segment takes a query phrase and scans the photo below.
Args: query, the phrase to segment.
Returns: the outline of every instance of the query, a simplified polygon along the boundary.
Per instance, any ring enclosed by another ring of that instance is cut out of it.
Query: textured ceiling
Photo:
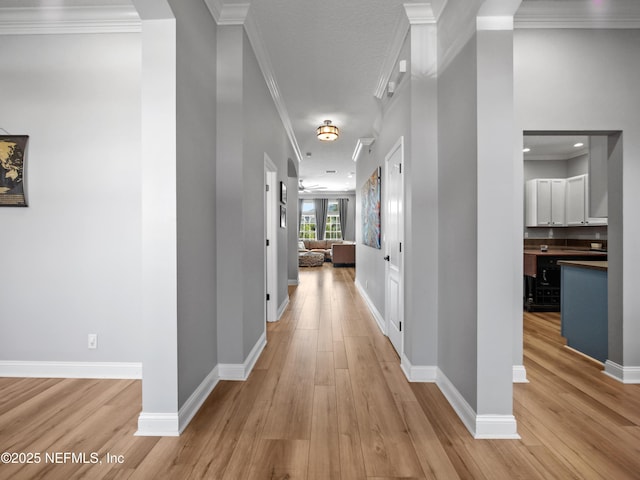
[[[355,165],[351,158],[358,138],[373,136],[373,125],[380,111],[374,94],[385,58],[403,9],[401,0],[326,0],[321,2],[305,0],[253,0],[251,8],[273,67],[279,88],[304,159],[300,167],[300,176],[306,185],[321,184],[329,190],[354,190],[356,177],[348,178],[350,172],[355,172]],[[319,142],[315,136],[315,130],[327,118],[340,128],[341,136],[336,142]],[[326,170],[337,170],[336,174],[325,174]]]

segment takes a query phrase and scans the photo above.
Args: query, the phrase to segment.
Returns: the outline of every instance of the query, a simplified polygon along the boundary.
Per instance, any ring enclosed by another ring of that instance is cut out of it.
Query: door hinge
[[[399,163],[399,173],[402,174],[402,163]]]
[[[267,247],[270,246],[270,242],[269,239],[266,239],[266,245]]]
[[[400,321],[399,324],[399,331],[402,332],[402,321]]]
[[[269,192],[270,191],[270,187],[268,184],[264,187],[266,187],[266,191]]]
[[[402,252],[402,242],[399,242],[399,251]]]
[[[266,296],[266,301],[270,301],[270,294],[267,293]]]

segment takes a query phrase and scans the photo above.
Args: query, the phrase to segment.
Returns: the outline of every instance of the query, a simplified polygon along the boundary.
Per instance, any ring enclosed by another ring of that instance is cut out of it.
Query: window
[[[334,201],[329,201],[328,205],[327,214],[327,219],[325,229],[325,239],[330,240],[341,240],[342,236],[339,213],[338,202]]]
[[[299,239],[306,240],[316,240],[316,230],[315,209],[313,201],[309,201],[305,200],[303,202],[301,220],[300,224]]]

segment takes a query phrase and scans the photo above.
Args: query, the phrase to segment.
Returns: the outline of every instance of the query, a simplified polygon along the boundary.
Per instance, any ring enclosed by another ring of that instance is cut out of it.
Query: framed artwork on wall
[[[362,207],[362,220],[363,244],[374,248],[381,249],[381,167],[377,167],[370,177],[366,181],[361,189]]]
[[[26,155],[28,139],[28,135],[0,135],[0,206],[10,206],[27,207],[25,179],[26,163]]]
[[[286,207],[282,206],[280,206],[280,227],[282,228],[286,228],[287,224],[286,211]]]
[[[282,204],[286,204],[287,202],[287,187],[285,183],[281,181],[280,184],[280,200]]]

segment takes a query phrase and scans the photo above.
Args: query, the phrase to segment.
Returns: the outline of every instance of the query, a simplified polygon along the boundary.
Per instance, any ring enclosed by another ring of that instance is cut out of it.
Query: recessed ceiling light
[[[527,147],[526,147],[522,149],[523,153],[527,153],[531,151],[531,149]]]
[[[584,144],[580,142],[579,142],[575,144],[574,143],[574,147],[578,148],[584,146]]]

